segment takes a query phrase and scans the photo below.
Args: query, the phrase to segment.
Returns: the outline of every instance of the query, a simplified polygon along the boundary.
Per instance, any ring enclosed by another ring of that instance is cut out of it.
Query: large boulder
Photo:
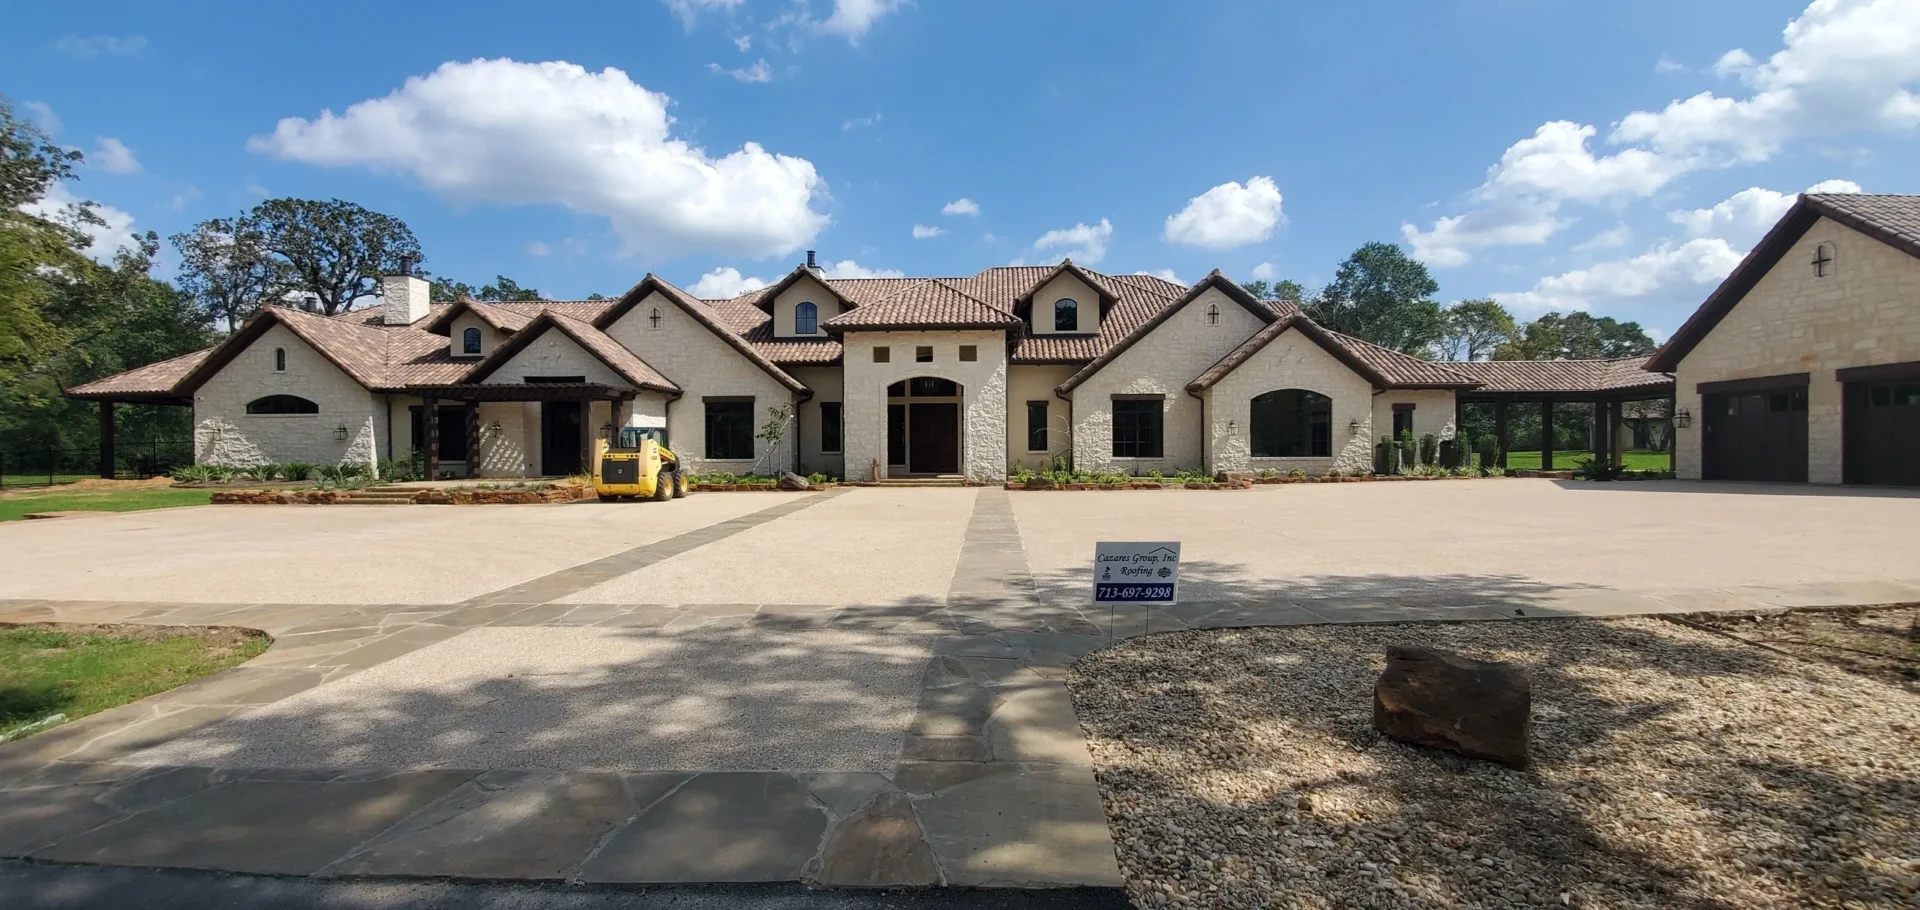
[[[777,482],[778,489],[790,491],[801,491],[808,490],[811,485],[807,479],[793,472],[785,472]]]
[[[1374,727],[1383,735],[1412,744],[1449,750],[1463,755],[1491,760],[1515,767],[1528,765],[1530,738],[1530,678],[1524,668],[1476,659],[1428,648],[1396,645],[1386,648],[1386,667],[1376,684],[1374,696]]]

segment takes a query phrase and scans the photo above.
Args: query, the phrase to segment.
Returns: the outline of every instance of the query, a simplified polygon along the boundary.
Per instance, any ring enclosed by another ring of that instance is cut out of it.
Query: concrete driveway
[[[1444,619],[1485,620],[1920,600],[1911,542],[1920,530],[1920,496],[1899,492],[1670,483],[1593,485],[1494,480],[1264,487],[1249,491],[1013,493],[996,489],[843,489],[817,494],[712,494],[664,504],[497,507],[215,507],[0,525],[0,619],[247,625],[274,633],[275,647],[242,668],[0,748],[0,857],[279,874],[363,874],[625,883],[803,881],[821,885],[1116,886],[1119,877],[1087,754],[1061,678],[1076,656],[1125,636],[1193,627]],[[1187,561],[1179,606],[1096,611],[1085,605],[1094,540],[1182,540]]]

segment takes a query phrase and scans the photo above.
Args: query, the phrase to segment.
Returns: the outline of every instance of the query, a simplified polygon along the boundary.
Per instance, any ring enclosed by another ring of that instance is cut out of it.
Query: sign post
[[[1159,605],[1171,605],[1177,602],[1181,544],[1177,542],[1096,542],[1093,603],[1111,605],[1124,603]]]

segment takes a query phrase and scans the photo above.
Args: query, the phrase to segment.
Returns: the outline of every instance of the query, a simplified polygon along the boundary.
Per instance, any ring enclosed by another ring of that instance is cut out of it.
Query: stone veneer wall
[[[1808,479],[1815,483],[1836,484],[1843,481],[1842,389],[1834,374],[1840,368],[1920,360],[1920,259],[1822,217],[1680,363],[1676,372],[1677,407],[1694,415],[1689,427],[1675,429],[1677,474],[1685,479],[1700,479],[1705,414],[1697,387],[1699,383],[1810,372],[1808,403]],[[1832,244],[1834,261],[1827,277],[1816,277],[1811,263],[1819,243]]]
[[[276,324],[194,392],[195,458],[198,463],[247,465],[297,461],[321,464],[369,464],[385,455],[378,441],[384,430],[384,415],[376,406],[376,397],[286,327]],[[292,395],[316,402],[320,411],[313,415],[248,415],[246,403],[274,393]],[[274,349],[286,350],[287,370],[274,371]],[[348,429],[347,439],[336,439],[336,429],[344,424]]]
[[[1299,469],[1318,477],[1335,468],[1347,473],[1372,470],[1373,386],[1303,334],[1291,330],[1281,334],[1207,391],[1208,465],[1214,470],[1251,471],[1266,469],[1283,472]],[[1250,453],[1251,402],[1255,396],[1278,389],[1305,389],[1331,398],[1332,455],[1328,457],[1253,457]],[[1357,434],[1349,429],[1356,419],[1361,426]]]
[[[848,480],[883,479],[886,475],[887,436],[886,389],[893,382],[921,376],[946,378],[959,384],[962,390],[961,470],[969,479],[984,482],[1004,480],[1007,472],[1007,370],[1005,333],[1000,331],[944,332],[849,332],[843,336],[845,473]],[[934,347],[933,363],[915,363],[915,347],[925,345]],[[958,348],[965,343],[976,346],[978,359],[973,362],[958,361]],[[874,363],[873,349],[880,346],[890,347],[890,363]],[[874,477],[874,462],[879,464],[879,477]]]
[[[1208,289],[1073,391],[1073,458],[1076,469],[1123,471],[1141,473],[1157,469],[1167,472],[1205,467],[1200,400],[1186,392],[1186,385],[1266,324],[1218,290]],[[1112,400],[1115,395],[1163,395],[1163,457],[1156,459],[1115,459],[1112,455]],[[1209,305],[1217,305],[1221,316],[1219,325],[1206,325],[1205,314]]]
[[[710,460],[705,458],[705,397],[753,397],[756,428],[767,422],[769,409],[796,403],[797,395],[657,292],[649,295],[605,331],[683,389],[684,395],[668,405],[669,430],[674,450],[693,472],[777,473],[794,468],[796,437],[791,422],[784,438],[770,452],[765,441],[755,438],[755,459]],[[661,326],[653,329],[647,316],[657,307],[662,315]]]

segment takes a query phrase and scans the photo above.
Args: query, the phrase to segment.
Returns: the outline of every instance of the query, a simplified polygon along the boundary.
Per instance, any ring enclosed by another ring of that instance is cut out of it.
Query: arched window
[[[1206,324],[1210,326],[1215,326],[1220,324],[1220,307],[1216,304],[1209,304],[1205,312]]]
[[[462,334],[462,353],[466,355],[478,355],[482,353],[481,348],[482,333],[478,327],[467,327]]]
[[[1811,261],[1816,277],[1825,277],[1834,273],[1834,248],[1832,244],[1826,243],[1817,244],[1815,258]]]
[[[658,307],[653,307],[648,317],[649,327],[654,330],[659,330],[662,326],[662,313]]]
[[[250,415],[313,415],[319,412],[318,405],[313,401],[293,395],[276,394],[253,400],[246,405],[246,413]]]
[[[817,309],[814,303],[808,302],[803,302],[795,306],[794,317],[796,334],[809,335],[817,333]]]
[[[1252,398],[1249,430],[1250,454],[1255,457],[1329,457],[1331,453],[1331,398],[1318,393],[1295,388],[1267,392]]]
[[[286,352],[284,348],[274,348],[274,372],[285,372],[287,368]]]
[[[1054,303],[1054,331],[1059,332],[1077,332],[1078,328],[1077,302],[1069,298],[1062,298]]]

